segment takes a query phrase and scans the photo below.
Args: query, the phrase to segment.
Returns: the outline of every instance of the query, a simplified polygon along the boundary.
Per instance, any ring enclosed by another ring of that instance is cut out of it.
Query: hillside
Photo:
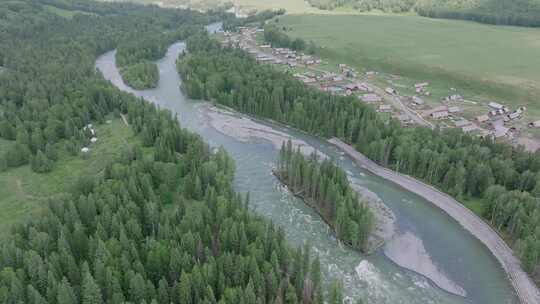
[[[540,26],[540,1],[534,0],[518,0],[514,1],[500,0],[391,0],[387,1],[373,0],[309,0],[310,4],[321,9],[330,10],[346,7],[359,11],[365,12],[373,10],[394,13],[403,13],[414,11],[423,16],[437,18],[460,19],[492,24],[505,25],[512,25],[536,27]]]

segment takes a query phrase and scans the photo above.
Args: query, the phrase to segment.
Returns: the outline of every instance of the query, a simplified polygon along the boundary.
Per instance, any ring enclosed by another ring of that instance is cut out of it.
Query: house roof
[[[413,102],[420,105],[424,103],[423,99],[421,99],[421,98],[417,96],[413,96],[412,98]]]
[[[475,130],[479,128],[476,125],[472,124],[469,125],[465,125],[467,126],[462,127],[462,131],[467,133],[468,132],[474,131]]]
[[[498,110],[503,108],[503,105],[500,104],[495,102],[489,102],[488,106],[490,107]]]
[[[489,120],[489,116],[485,114],[483,115],[478,116],[477,115],[476,120],[480,122],[484,122]]]
[[[536,120],[538,121],[531,122],[530,125],[536,127],[540,127],[540,120]]]
[[[456,106],[451,106],[453,107],[449,107],[448,110],[451,114],[452,113],[460,112],[461,110],[460,108]]]
[[[521,113],[517,112],[515,112],[510,114],[507,116],[511,119],[514,119],[520,117]]]
[[[379,95],[375,94],[365,94],[361,96],[360,95],[360,99],[366,102],[372,102],[381,101],[382,99]]]
[[[448,111],[441,111],[437,112],[431,113],[431,116],[434,118],[438,118],[447,117],[449,115]]]
[[[459,120],[454,122],[456,127],[462,127],[466,126],[471,125],[471,122],[467,120],[463,119],[461,120]]]

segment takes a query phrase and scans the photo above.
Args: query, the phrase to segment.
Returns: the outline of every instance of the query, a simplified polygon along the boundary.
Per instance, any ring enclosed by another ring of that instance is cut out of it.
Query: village
[[[527,109],[523,107],[511,109],[501,103],[492,101],[483,106],[483,114],[472,116],[464,111],[462,106],[467,100],[452,87],[450,93],[436,104],[425,102],[431,95],[429,82],[416,83],[408,89],[414,95],[401,93],[392,84],[392,80],[388,81],[388,86],[381,87],[373,83],[372,79],[379,74],[375,71],[368,71],[361,73],[346,64],[338,64],[332,72],[320,58],[287,48],[278,48],[258,41],[257,36],[263,34],[264,29],[255,27],[241,27],[238,32],[224,32],[221,42],[224,46],[240,48],[244,50],[254,57],[260,63],[272,64],[293,74],[295,78],[307,85],[332,94],[357,97],[358,101],[373,106],[377,112],[383,113],[398,120],[405,126],[421,125],[433,128],[437,126],[442,129],[447,128],[459,128],[464,132],[484,138],[488,137],[517,144],[523,128],[540,128],[540,120],[523,123],[523,115]]]

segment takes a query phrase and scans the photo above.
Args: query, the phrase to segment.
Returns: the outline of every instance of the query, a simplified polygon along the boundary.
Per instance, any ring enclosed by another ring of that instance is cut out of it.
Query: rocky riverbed
[[[283,144],[290,140],[294,149],[299,148],[304,155],[309,155],[316,151],[320,158],[327,158],[327,156],[314,148],[304,141],[292,138],[287,134],[265,125],[257,122],[252,119],[221,107],[217,107],[209,103],[200,105],[200,109],[211,127],[223,134],[234,138],[240,141],[245,142],[258,139],[270,142],[276,149],[280,149]]]
[[[397,232],[396,221],[396,217],[391,209],[387,206],[384,203],[377,195],[368,189],[359,185],[351,184],[352,188],[358,193],[360,194],[362,201],[366,203],[375,216],[375,226],[368,240],[367,251],[371,253],[378,249],[393,238]]]

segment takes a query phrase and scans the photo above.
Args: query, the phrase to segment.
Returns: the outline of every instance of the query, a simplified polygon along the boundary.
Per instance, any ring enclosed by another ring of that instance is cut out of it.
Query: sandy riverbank
[[[370,254],[392,239],[397,234],[396,217],[392,210],[387,206],[384,203],[378,196],[367,188],[357,185],[351,183],[351,187],[359,194],[363,202],[367,204],[374,215],[375,219],[373,230],[368,239],[368,251]]]
[[[500,263],[507,274],[522,304],[536,304],[540,303],[540,293],[536,285],[522,269],[518,258],[514,256],[513,251],[493,229],[479,217],[450,196],[428,185],[413,178],[382,167],[373,162],[350,146],[338,139],[334,138],[328,141],[342,150],[355,160],[356,163],[374,174],[393,182],[410,191],[426,199],[444,211],[458,222],[468,231],[483,243],[492,253]]]
[[[292,138],[286,133],[274,129],[268,126],[259,123],[249,118],[223,108],[219,108],[208,103],[201,106],[201,110],[203,114],[211,127],[223,134],[234,138],[240,141],[245,142],[256,139],[261,139],[270,142],[276,149],[280,149],[283,143],[287,143],[290,138],[294,149],[299,148],[303,155],[309,156],[316,151],[320,158],[327,158],[327,156],[304,141]]]
[[[399,235],[386,245],[384,251],[386,256],[392,260],[395,263],[404,268],[410,269],[430,279],[435,284],[442,289],[454,294],[465,297],[467,294],[463,288],[454,282],[443,272],[435,265],[425,248],[423,242],[411,232],[406,232],[406,233]]]

